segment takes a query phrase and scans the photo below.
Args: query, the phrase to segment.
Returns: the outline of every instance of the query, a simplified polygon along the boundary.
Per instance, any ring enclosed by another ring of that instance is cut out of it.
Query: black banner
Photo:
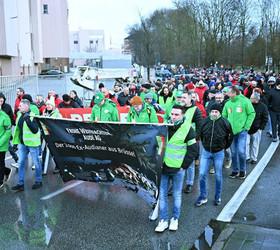
[[[163,125],[124,124],[102,123],[88,123],[84,122],[60,119],[52,119],[40,117],[39,120],[43,134],[45,140],[57,166],[59,167],[62,178],[65,182],[73,179],[114,184],[124,186],[136,192],[142,197],[150,203],[154,203],[157,195],[163,154],[165,146],[165,140],[167,132],[167,127]]]

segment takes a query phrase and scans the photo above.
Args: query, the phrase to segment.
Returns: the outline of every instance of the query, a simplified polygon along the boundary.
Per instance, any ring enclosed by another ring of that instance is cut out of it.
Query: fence
[[[0,91],[3,92],[6,98],[6,102],[10,104],[13,107],[16,97],[16,89],[20,87],[24,89],[27,93],[37,93],[39,92],[38,77],[37,75],[23,75],[21,76],[0,76]]]

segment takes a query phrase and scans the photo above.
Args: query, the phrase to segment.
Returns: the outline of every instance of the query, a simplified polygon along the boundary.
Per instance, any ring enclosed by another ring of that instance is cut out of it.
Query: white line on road
[[[56,196],[66,191],[83,183],[85,181],[75,181],[75,182],[60,189],[54,192],[42,197],[41,200],[47,200],[54,197],[55,196]]]
[[[220,213],[217,218],[217,220],[226,222],[230,222],[237,211],[249,193],[260,176],[272,157],[276,150],[279,144],[279,142],[273,142],[269,147],[259,162],[254,168],[241,185],[235,193],[231,199],[226,205]]]

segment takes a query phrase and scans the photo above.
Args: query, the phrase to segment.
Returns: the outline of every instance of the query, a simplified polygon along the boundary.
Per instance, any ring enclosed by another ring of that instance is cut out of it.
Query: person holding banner
[[[168,131],[168,136],[165,154],[164,156],[159,195],[159,218],[160,220],[154,232],[163,232],[168,228],[172,231],[176,231],[178,228],[178,222],[180,215],[182,196],[182,190],[185,173],[185,169],[189,167],[194,160],[198,155],[198,147],[196,141],[196,135],[191,123],[191,120],[186,113],[186,109],[179,105],[174,105],[171,111],[171,121],[175,126],[169,126]],[[173,210],[173,214],[169,225],[168,206],[168,190],[170,181],[172,181]]]
[[[130,101],[131,107],[128,113],[127,120],[127,122],[142,123],[158,123],[158,118],[155,110],[152,106],[147,104],[142,101],[141,97],[138,96],[134,96]]]
[[[6,180],[8,179],[11,172],[11,170],[5,166],[5,157],[7,150],[8,152],[10,138],[11,136],[11,122],[10,117],[1,109],[1,105],[0,108],[0,188],[4,187],[3,186],[5,176]]]
[[[198,142],[200,131],[200,130],[203,120],[202,114],[195,104],[192,99],[192,93],[191,91],[187,91],[182,94],[182,104],[186,109],[186,114],[190,114],[189,119],[191,119],[192,126],[194,127],[196,134],[196,138]],[[192,192],[192,188],[194,184],[195,172],[195,162],[193,162],[191,166],[188,169],[186,175],[186,185],[184,189],[184,192],[188,194]]]
[[[119,121],[119,117],[118,110],[115,103],[105,98],[104,94],[100,92],[98,92],[95,97],[94,100],[95,105],[93,106],[90,120],[93,121],[111,121],[115,122]]]
[[[17,116],[16,125],[14,132],[13,139],[13,145],[19,145],[19,161],[18,184],[12,187],[12,190],[17,191],[24,191],[25,163],[29,152],[31,154],[32,160],[35,165],[35,182],[32,186],[32,189],[37,189],[42,187],[42,168],[41,163],[39,159],[39,154],[41,143],[40,132],[39,127],[37,123],[34,119],[35,114],[30,111],[30,102],[26,99],[22,99],[19,106],[19,111]]]
[[[43,113],[43,116],[55,118],[60,118],[62,117],[58,109],[56,108],[54,100],[54,97],[50,97],[50,99],[46,101],[46,107]],[[48,164],[49,161],[51,157],[47,144],[48,143],[45,143],[43,148],[42,159],[42,165]],[[55,174],[59,173],[60,170],[56,165],[53,171],[53,174]],[[49,156],[49,158],[46,157]],[[46,161],[47,159],[47,163]]]

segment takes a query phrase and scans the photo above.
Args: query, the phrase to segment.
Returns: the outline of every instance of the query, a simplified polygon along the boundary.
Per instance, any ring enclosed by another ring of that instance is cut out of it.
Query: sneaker
[[[215,206],[217,206],[221,205],[221,198],[217,199],[216,199],[214,203]]]
[[[160,220],[156,228],[155,227],[155,232],[164,232],[168,227],[168,221],[162,220]]]
[[[16,162],[14,163],[12,163],[11,166],[18,169],[19,168],[19,164]]]
[[[24,191],[24,185],[22,184],[17,184],[17,185],[12,187],[11,190],[21,192],[19,191]]]
[[[170,221],[169,228],[170,231],[176,231],[178,228],[178,219],[176,219],[172,217]]]
[[[256,164],[258,162],[255,160],[251,160],[250,164],[251,163],[252,164]]]
[[[239,176],[238,175],[239,179],[245,179],[246,177],[246,172],[242,171],[240,171]]]
[[[238,177],[239,175],[239,173],[237,172],[232,172],[229,176],[229,178],[233,178],[233,179]]]
[[[229,160],[225,162],[224,167],[225,168],[227,169],[231,167],[232,162],[233,161]]]
[[[34,189],[38,189],[42,187],[42,182],[35,182],[32,186],[33,191]]]
[[[245,162],[249,163],[250,162],[250,158],[249,158],[245,160],[247,161]]]
[[[184,193],[191,193],[192,191],[192,185],[186,185],[185,190],[184,188]]]
[[[199,207],[203,205],[204,203],[205,205],[208,201],[208,199],[206,198],[201,198],[199,197],[195,204],[195,206]]]
[[[209,174],[215,174],[215,170],[214,167],[211,167],[209,171]]]
[[[31,169],[32,167],[32,170],[35,170],[35,165],[32,165]]]
[[[273,142],[277,142],[277,138],[273,138],[272,141]]]

